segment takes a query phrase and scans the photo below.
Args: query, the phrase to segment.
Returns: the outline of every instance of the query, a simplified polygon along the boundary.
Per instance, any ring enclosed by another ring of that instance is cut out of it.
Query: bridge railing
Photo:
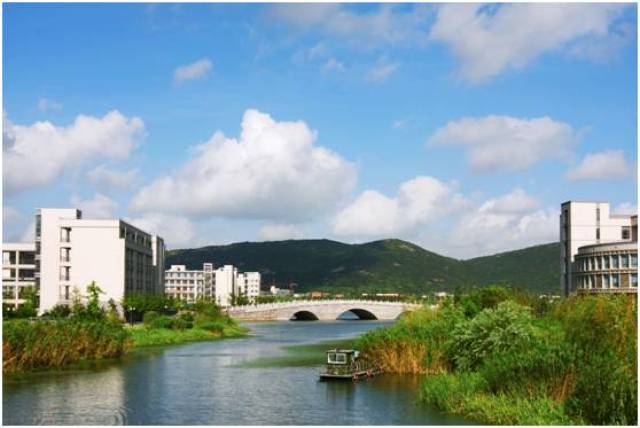
[[[412,307],[417,307],[422,306],[422,304],[416,303],[411,303],[399,301],[395,302],[374,300],[355,299],[313,300],[306,299],[304,300],[298,300],[287,302],[272,303],[250,304],[228,307],[227,312],[234,312],[261,311],[272,309],[280,309],[290,307],[316,305],[334,305],[338,304],[343,305],[352,305],[350,304],[359,305],[365,304],[368,305],[402,305]]]

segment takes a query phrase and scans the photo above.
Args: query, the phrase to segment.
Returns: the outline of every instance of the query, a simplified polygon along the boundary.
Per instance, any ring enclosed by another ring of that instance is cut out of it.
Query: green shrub
[[[148,327],[156,329],[172,329],[174,325],[174,320],[172,317],[161,315],[163,316],[158,316],[154,318],[153,319],[149,324]]]
[[[151,326],[160,315],[155,311],[148,311],[144,313],[143,318],[143,323],[148,326]]]
[[[58,304],[53,307],[42,315],[43,318],[60,319],[68,318],[71,313],[71,310],[68,305],[62,305]]]
[[[209,321],[198,324],[195,328],[201,329],[217,333],[221,333],[225,330],[226,323],[222,321]]]
[[[485,309],[476,315],[473,319],[456,324],[446,345],[448,355],[458,368],[465,370],[474,369],[480,366],[485,359],[493,354],[501,353],[506,351],[517,352],[524,349],[532,343],[536,332],[529,309],[512,301],[505,301],[500,303],[493,309]]]

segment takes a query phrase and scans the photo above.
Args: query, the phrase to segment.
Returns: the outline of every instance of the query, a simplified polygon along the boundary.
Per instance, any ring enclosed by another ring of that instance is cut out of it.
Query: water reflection
[[[340,425],[361,424],[443,424],[465,422],[458,419],[447,418],[415,404],[415,388],[420,380],[415,377],[382,376],[358,382],[319,382],[317,366],[266,366],[246,368],[241,365],[262,358],[277,358],[286,356],[283,346],[303,344],[330,339],[339,341],[383,324],[375,321],[341,321],[305,323],[258,323],[250,326],[257,335],[248,338],[216,342],[204,342],[149,350],[129,357],[123,361],[54,373],[50,372],[18,377],[5,377],[3,383],[3,424],[108,424],[273,425],[288,424]]]

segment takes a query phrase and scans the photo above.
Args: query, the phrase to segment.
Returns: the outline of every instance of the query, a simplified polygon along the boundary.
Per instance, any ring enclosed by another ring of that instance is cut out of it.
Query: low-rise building
[[[35,243],[2,243],[2,283],[3,289],[2,300],[4,305],[9,305],[17,307],[24,302],[24,294],[27,289],[35,290]]]

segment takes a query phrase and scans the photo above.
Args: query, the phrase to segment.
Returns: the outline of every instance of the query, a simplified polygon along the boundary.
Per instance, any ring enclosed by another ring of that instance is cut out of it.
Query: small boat
[[[342,350],[334,349],[327,351],[327,363],[320,373],[320,380],[356,380],[373,376],[380,371],[359,358],[359,351],[355,350]]]

